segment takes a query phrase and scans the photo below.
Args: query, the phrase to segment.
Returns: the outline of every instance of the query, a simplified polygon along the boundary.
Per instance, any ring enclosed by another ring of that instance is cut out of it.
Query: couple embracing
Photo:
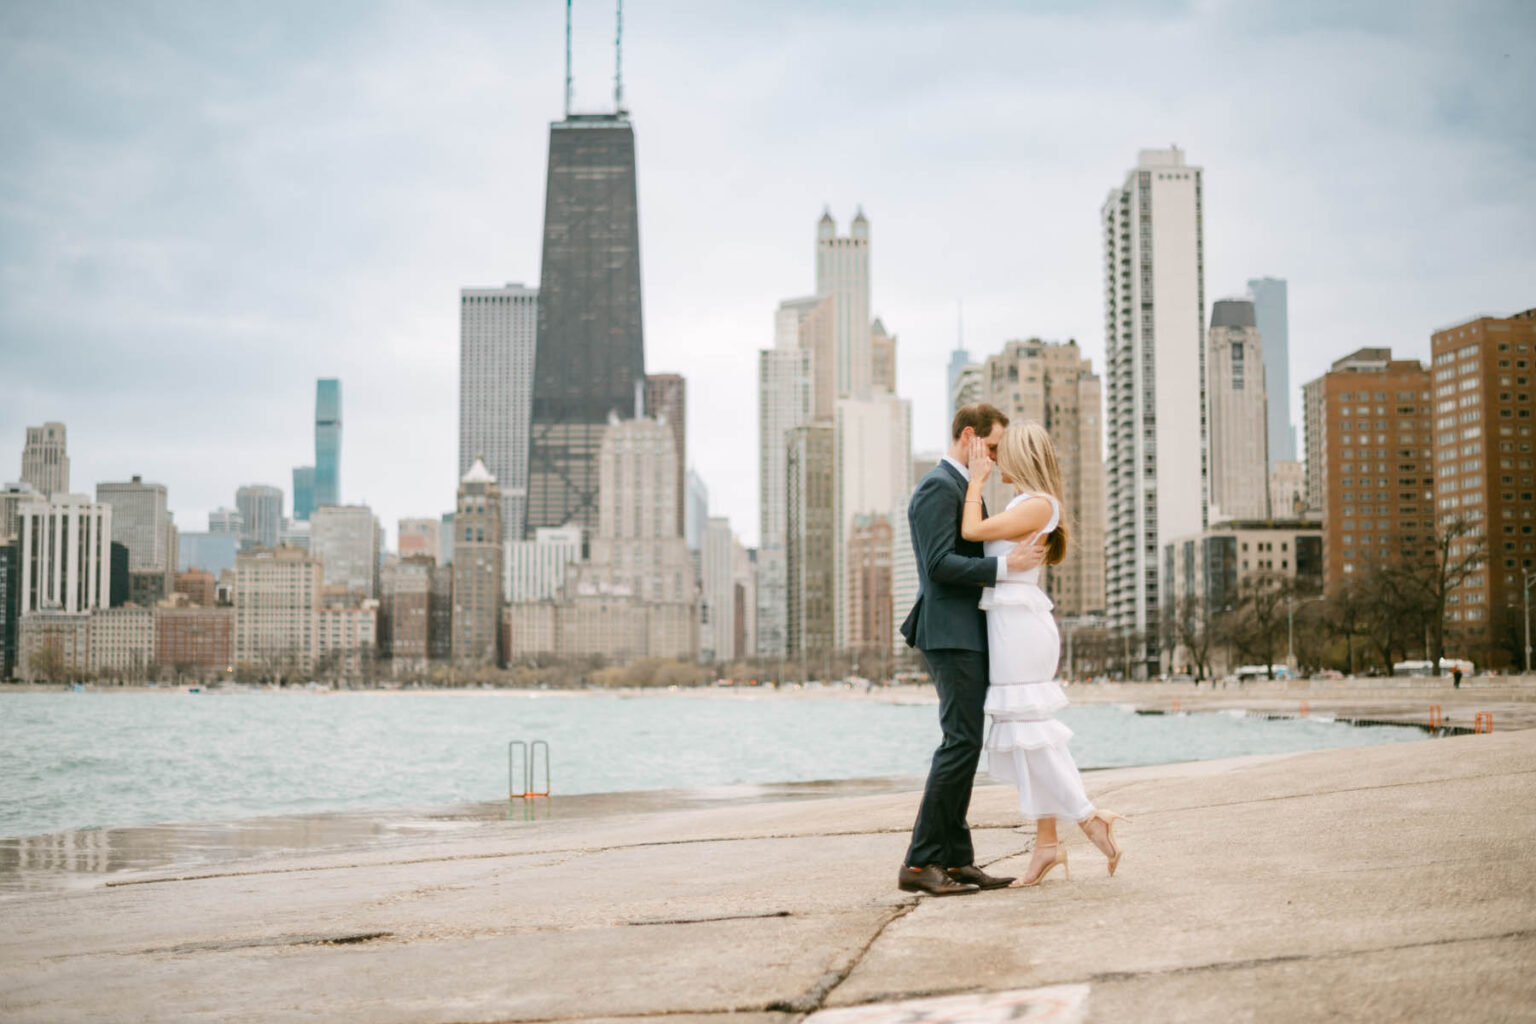
[[[1060,471],[1050,437],[1039,423],[1012,425],[999,409],[980,402],[962,407],[953,419],[950,451],[916,488],[908,512],[920,583],[919,598],[901,629],[909,645],[921,649],[938,692],[943,741],[935,753],[906,859],[897,879],[900,889],[943,896],[1040,883],[1057,864],[1066,869],[1066,850],[1057,833],[1057,819],[1074,820],[1106,858],[1112,875],[1122,854],[1113,832],[1117,814],[1093,807],[1066,744],[1072,731],[1051,716],[1068,703],[1055,677],[1060,643],[1049,600],[1039,585],[1039,565],[1059,563],[1065,555],[1068,531],[1062,516]],[[986,744],[991,775],[1018,786],[1022,815],[1037,822],[1035,850],[1023,878],[990,876],[976,866],[966,815],[982,747],[985,715],[994,719]],[[1017,492],[1004,511],[989,517],[980,495],[994,464]]]

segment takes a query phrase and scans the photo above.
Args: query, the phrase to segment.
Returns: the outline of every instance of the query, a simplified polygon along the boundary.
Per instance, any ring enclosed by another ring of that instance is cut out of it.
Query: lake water
[[[507,741],[543,739],[549,744],[554,795],[694,788],[740,784],[923,775],[940,736],[934,704],[900,704],[876,696],[785,696],[751,693],[652,695],[489,693],[98,693],[0,694],[0,837],[161,822],[209,821],[505,799],[508,790]],[[1148,716],[1110,705],[1068,707],[1059,717],[1076,732],[1071,751],[1083,769],[1330,748],[1422,739],[1419,729],[1353,726],[1321,719],[1270,720],[1227,713]]]

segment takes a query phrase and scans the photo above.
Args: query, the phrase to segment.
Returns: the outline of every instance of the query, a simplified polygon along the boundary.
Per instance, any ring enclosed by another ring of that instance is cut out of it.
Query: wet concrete
[[[1536,883],[1529,852],[1536,837],[1536,731],[1298,754],[1103,771],[1087,778],[1094,799],[1135,819],[1120,829],[1127,853],[1116,877],[1075,829],[1067,837],[1073,880],[936,901],[898,892],[893,883],[917,800],[915,790],[660,809],[417,834],[391,846],[271,855],[195,873],[133,871],[84,891],[19,893],[0,903],[0,1015],[9,1020],[161,1020],[577,1021],[647,1017],[789,1024],[814,1011],[860,1006],[881,1021],[884,1005],[919,997],[1051,988],[1082,994],[1087,1020],[1527,1020],[1536,990]],[[971,812],[980,863],[1011,873],[1023,869],[1034,835],[1019,824],[1012,790],[979,786]]]
[[[481,802],[442,806],[259,817],[225,822],[175,823],[65,831],[32,836],[0,838],[0,897],[30,891],[89,888],[120,877],[137,877],[147,871],[206,872],[237,863],[293,854],[411,846],[436,836],[501,835],[506,829],[555,820],[575,820],[661,811],[819,799],[827,797],[906,792],[921,787],[922,779],[875,778],[794,783],[753,784]]]

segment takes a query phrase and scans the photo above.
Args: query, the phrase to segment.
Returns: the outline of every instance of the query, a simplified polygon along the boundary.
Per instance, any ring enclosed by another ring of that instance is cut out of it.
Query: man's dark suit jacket
[[[920,481],[909,504],[908,517],[920,582],[919,598],[900,629],[908,644],[922,650],[953,649],[987,651],[986,615],[977,607],[983,587],[995,584],[998,559],[983,557],[983,544],[960,538],[960,523],[967,483],[957,469],[943,460]]]

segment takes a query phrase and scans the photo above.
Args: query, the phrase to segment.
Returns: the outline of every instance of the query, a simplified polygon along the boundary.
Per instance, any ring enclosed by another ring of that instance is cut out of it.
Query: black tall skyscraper
[[[598,453],[610,413],[633,416],[638,386],[645,380],[641,307],[639,241],[633,130],[623,109],[611,114],[570,115],[551,125],[531,423],[526,532],[531,537],[536,528],[577,522],[590,533],[596,530],[598,513]]]

